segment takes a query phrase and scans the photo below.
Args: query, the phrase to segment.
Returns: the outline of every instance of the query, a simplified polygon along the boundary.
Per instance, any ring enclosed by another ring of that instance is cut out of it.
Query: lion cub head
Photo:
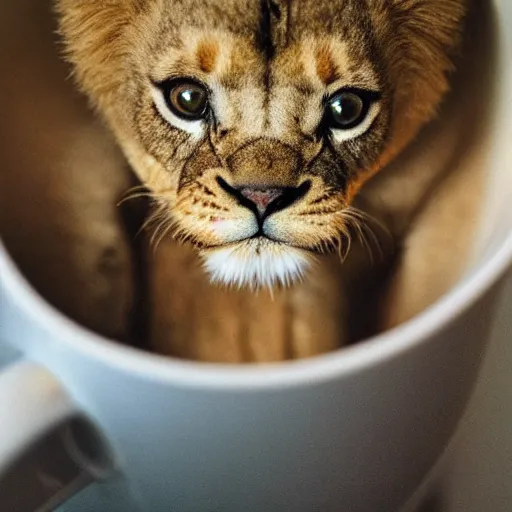
[[[288,282],[301,275],[315,252],[343,242],[352,200],[365,181],[392,159],[430,118],[447,88],[446,73],[450,67],[449,54],[456,41],[464,0],[70,0],[58,0],[62,32],[80,84],[110,124],[136,173],[166,213],[176,235],[196,245],[213,280],[236,284],[265,285]]]

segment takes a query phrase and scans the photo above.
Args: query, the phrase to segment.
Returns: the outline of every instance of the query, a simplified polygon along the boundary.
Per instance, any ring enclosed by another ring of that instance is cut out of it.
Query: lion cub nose
[[[263,216],[269,205],[275,200],[284,194],[285,190],[284,188],[271,188],[261,189],[249,187],[244,187],[239,190],[240,194],[247,199],[253,203],[256,207],[260,215]]]
[[[216,180],[219,186],[227,193],[233,197],[241,204],[251,209],[257,213],[261,220],[273,213],[283,210],[289,207],[306,196],[311,187],[311,183],[308,179],[298,187],[271,187],[243,186],[236,188],[228,184],[222,177],[218,176]]]

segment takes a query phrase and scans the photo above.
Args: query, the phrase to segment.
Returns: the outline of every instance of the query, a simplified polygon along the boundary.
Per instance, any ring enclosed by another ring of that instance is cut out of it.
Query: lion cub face
[[[447,0],[393,2],[349,0],[330,1],[306,0],[288,2],[219,0],[174,0],[82,2],[61,0],[62,28],[80,82],[112,126],[133,167],[166,214],[175,235],[196,244],[213,279],[227,283],[271,286],[277,282],[286,283],[301,275],[315,252],[342,243],[347,229],[350,202],[363,183],[397,153],[431,115],[446,87],[447,53],[454,41],[463,1]],[[451,16],[432,28],[440,10]]]

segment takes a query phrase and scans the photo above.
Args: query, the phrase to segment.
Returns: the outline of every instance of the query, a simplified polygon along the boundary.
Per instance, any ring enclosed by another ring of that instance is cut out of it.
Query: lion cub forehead
[[[171,76],[191,76],[207,82],[214,80],[231,88],[252,83],[257,86],[266,72],[270,71],[275,83],[281,85],[295,86],[299,88],[324,89],[334,84],[377,89],[379,84],[378,77],[370,61],[351,52],[349,43],[334,36],[305,36],[278,51],[272,61],[268,62],[255,43],[254,38],[225,30],[209,30],[189,27],[181,29],[173,44],[160,51],[151,74],[154,80],[164,80]]]
[[[227,30],[211,30],[195,28],[182,28],[172,44],[160,50],[152,72],[153,78],[163,80],[171,76],[191,76],[206,81],[213,76],[219,79],[230,77],[231,79],[256,73],[261,73],[264,68],[263,58],[254,44],[253,38],[234,33]]]
[[[287,47],[283,48],[276,56],[275,62],[272,66],[272,70],[277,80],[291,84],[295,83],[300,84],[308,83],[316,88],[329,89],[347,86],[371,89],[379,89],[380,81],[374,66],[370,60],[352,51],[351,44],[336,36],[318,36],[306,35]]]

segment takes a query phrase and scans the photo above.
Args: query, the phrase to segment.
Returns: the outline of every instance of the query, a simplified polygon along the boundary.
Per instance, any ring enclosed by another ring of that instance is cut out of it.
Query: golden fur
[[[193,243],[205,260],[226,247],[235,247],[245,260],[256,260],[268,245],[256,245],[241,227],[254,222],[253,213],[228,191],[232,189],[299,189],[307,182],[300,199],[271,215],[268,224],[278,252],[300,251],[306,259],[313,253],[341,245],[342,251],[348,250],[350,224],[355,212],[349,208],[364,184],[398,155],[433,116],[448,87],[447,74],[452,69],[451,56],[458,43],[466,0],[340,0],[334,3],[315,0],[269,1],[203,0],[105,0],[101,1],[57,0],[68,57],[75,66],[77,81],[109,124],[139,178],[149,190],[168,232]],[[342,143],[317,133],[322,120],[322,100],[338,89],[355,87],[379,93],[379,111],[368,130]],[[191,77],[209,87],[215,120],[187,131],[169,122],[155,106],[155,84],[177,76]],[[262,310],[271,317],[282,318],[281,308],[313,284],[320,287],[335,302],[333,309],[344,310],[335,271],[322,260],[321,270],[311,271],[303,284],[291,290],[288,298],[270,303],[262,291],[256,307],[245,308],[255,319]],[[181,340],[170,348],[165,346],[173,332],[177,341],[176,312],[171,326],[159,321],[159,310],[168,308],[165,296],[156,292],[154,336],[159,351],[206,360],[239,360],[245,357],[180,350]],[[205,289],[204,279],[191,272],[189,281],[181,272],[181,249],[169,243],[168,255],[155,269],[171,265],[162,275],[173,273],[169,283],[178,295]],[[211,291],[205,292],[219,307],[217,319],[237,314],[237,295],[223,290]],[[337,347],[344,337],[342,320],[325,344],[307,355]],[[248,331],[239,328],[235,336],[221,332],[214,340],[244,338]],[[313,308],[310,303],[294,313],[299,319]],[[322,337],[320,327],[311,334],[311,339]],[[182,340],[193,336],[187,331]],[[153,284],[161,282],[154,274]],[[332,318],[332,311],[322,317]]]

